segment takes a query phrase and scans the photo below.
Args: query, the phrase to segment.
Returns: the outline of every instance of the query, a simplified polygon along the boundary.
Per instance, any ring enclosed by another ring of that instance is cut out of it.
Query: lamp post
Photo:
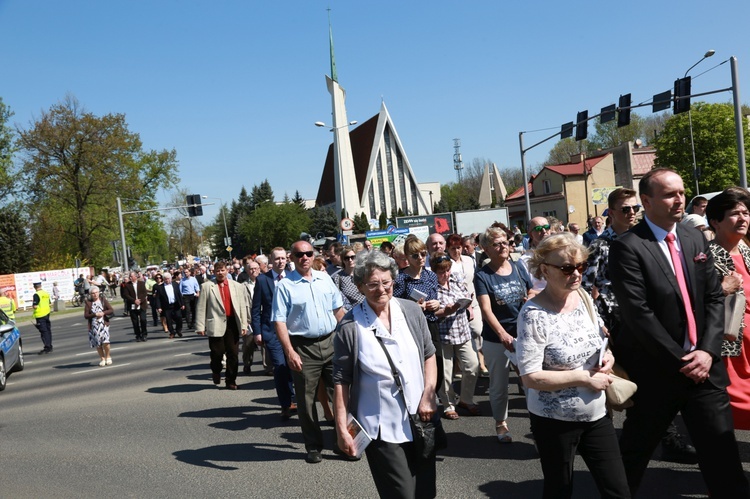
[[[335,127],[330,127],[323,122],[319,121],[318,121],[314,123],[316,127],[329,128],[329,131],[333,132],[334,131],[338,129],[356,125],[359,121],[353,120],[346,124],[341,126]]]
[[[695,195],[700,194],[699,188],[697,164],[695,152],[693,131],[691,114],[691,110],[688,108],[689,126],[691,148],[693,167],[693,173],[695,184]],[[715,51],[712,49],[707,51],[701,59],[690,67],[685,73],[683,78],[687,77],[688,73],[705,59],[710,57],[714,55]]]
[[[225,206],[221,198],[214,198],[203,195],[202,198],[205,199],[212,199],[219,200],[221,204],[221,210],[223,221],[225,232],[225,238],[224,243],[225,247],[231,247],[231,240],[228,235],[225,212]],[[231,251],[228,251],[230,259],[231,259]]]

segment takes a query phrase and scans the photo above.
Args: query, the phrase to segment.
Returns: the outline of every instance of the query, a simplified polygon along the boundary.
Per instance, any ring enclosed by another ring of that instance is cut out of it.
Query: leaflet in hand
[[[456,301],[456,302],[457,303],[459,312],[461,310],[467,309],[466,308],[471,305],[472,301],[470,298],[461,298]]]
[[[415,288],[413,288],[409,296],[409,298],[417,302],[418,302],[422,299],[426,299],[427,298],[427,294]]]
[[[362,453],[372,440],[357,420],[351,414],[347,414],[347,430],[354,442],[355,452],[356,457],[360,457]]]
[[[514,337],[512,341],[513,351],[511,351],[507,349],[505,349],[504,353],[507,358],[509,359],[512,364],[517,366],[518,365],[516,352],[516,349],[517,341]]]
[[[609,338],[605,337],[602,342],[602,345],[600,349],[599,356],[599,360],[598,365],[602,367],[604,360],[605,353],[606,354],[608,343]]]

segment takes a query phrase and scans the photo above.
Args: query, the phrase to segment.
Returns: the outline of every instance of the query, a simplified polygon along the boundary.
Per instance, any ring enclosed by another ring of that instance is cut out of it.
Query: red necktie
[[[665,239],[670,252],[671,257],[674,268],[675,274],[683,301],[685,309],[688,325],[688,334],[689,340],[692,346],[697,345],[697,329],[691,303],[691,298],[688,289],[681,259],[674,243],[676,236],[672,233],[668,233]]]

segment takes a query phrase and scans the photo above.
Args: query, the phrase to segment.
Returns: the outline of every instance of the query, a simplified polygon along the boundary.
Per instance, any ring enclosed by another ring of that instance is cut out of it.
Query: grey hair
[[[370,252],[361,252],[357,254],[354,267],[352,274],[352,280],[355,285],[359,285],[365,283],[375,270],[389,271],[393,280],[397,279],[398,267],[394,259],[382,252],[378,251],[372,251]]]

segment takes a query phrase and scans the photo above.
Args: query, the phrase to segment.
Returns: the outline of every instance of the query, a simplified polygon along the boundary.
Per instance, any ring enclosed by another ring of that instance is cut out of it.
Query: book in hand
[[[357,420],[351,414],[347,414],[347,430],[354,442],[355,452],[355,457],[360,457],[361,455],[372,440]]]
[[[470,298],[461,298],[456,301],[456,303],[458,306],[458,311],[466,309],[467,307],[471,305],[472,301]]]

